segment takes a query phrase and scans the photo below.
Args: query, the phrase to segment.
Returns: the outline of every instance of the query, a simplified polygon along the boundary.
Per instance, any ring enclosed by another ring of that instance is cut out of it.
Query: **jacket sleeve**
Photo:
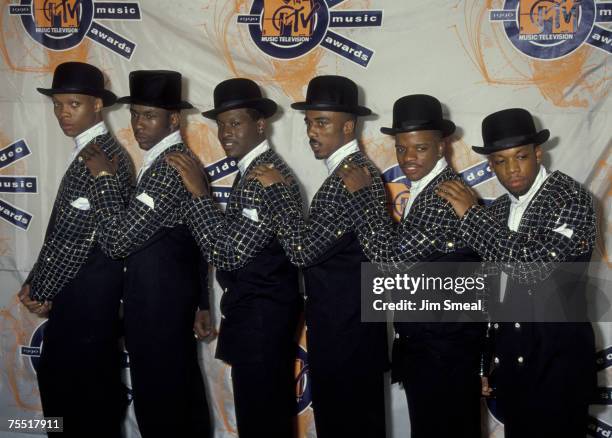
[[[386,265],[397,266],[404,263],[420,262],[436,252],[453,252],[457,245],[456,233],[458,221],[450,208],[438,202],[430,205],[425,205],[418,211],[414,213],[419,215],[419,226],[411,225],[411,221],[405,220],[398,224],[394,223],[387,211],[385,203],[374,199],[370,190],[362,189],[353,194],[349,205],[361,245],[366,255],[372,262]]]
[[[294,265],[302,267],[313,265],[328,249],[335,241],[352,228],[352,224],[347,213],[347,194],[342,187],[341,180],[334,175],[329,177],[315,197],[310,212],[309,220],[304,220],[301,201],[291,194],[290,188],[283,184],[275,184],[266,188],[264,192],[264,196],[273,216],[274,227],[280,242],[289,259]]]
[[[163,160],[159,160],[144,176],[129,201],[128,205],[124,208],[122,202],[122,192],[117,176],[103,176],[95,179],[91,192],[91,199],[98,227],[98,239],[104,252],[114,258],[122,258],[127,256],[143,244],[163,226],[164,219],[180,207],[187,194],[185,189],[177,172]]]
[[[186,211],[189,227],[201,250],[211,264],[220,270],[235,270],[243,267],[257,256],[270,242],[273,236],[267,207],[261,196],[262,186],[256,181],[250,181],[249,186],[255,193],[253,197],[256,202],[240,215],[230,217],[220,211],[211,198],[207,197],[196,198],[189,201]]]
[[[486,260],[503,266],[503,270],[514,279],[522,283],[538,282],[548,277],[557,264],[570,260],[577,256],[591,252],[594,246],[597,232],[592,196],[584,190],[577,190],[572,199],[555,200],[555,205],[550,207],[550,213],[544,216],[544,232],[534,235],[515,232],[509,229],[505,223],[499,223],[487,208],[473,206],[468,210],[461,221],[459,231],[461,238]]]

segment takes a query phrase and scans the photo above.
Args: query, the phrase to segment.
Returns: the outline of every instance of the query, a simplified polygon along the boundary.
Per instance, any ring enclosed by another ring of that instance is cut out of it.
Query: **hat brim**
[[[392,136],[400,133],[417,131],[432,130],[436,130],[441,131],[443,137],[447,137],[455,132],[456,126],[452,121],[448,120],[440,120],[442,121],[397,128],[381,127],[380,130],[383,134],[392,135]]]
[[[190,109],[194,108],[193,105],[186,101],[182,101],[176,104],[169,104],[162,102],[143,99],[132,98],[131,96],[124,96],[117,99],[117,103],[126,104],[133,104],[137,105],[150,106],[158,108],[169,110],[175,110]]]
[[[270,99],[264,98],[252,99],[230,103],[226,105],[222,105],[209,111],[202,112],[202,115],[207,118],[215,120],[218,115],[222,113],[230,110],[243,108],[254,109],[260,112],[265,118],[269,118],[276,113],[278,107],[276,103]]]
[[[82,94],[91,96],[101,98],[103,102],[103,106],[106,107],[111,106],[117,102],[117,96],[109,90],[98,90],[82,88],[37,88],[37,91],[44,95],[48,96],[52,96],[56,94]]]
[[[482,155],[486,155],[503,150],[530,144],[540,145],[546,142],[550,136],[550,132],[547,128],[535,134],[519,136],[505,139],[502,139],[483,146],[472,146],[472,150],[477,153]]]
[[[362,106],[350,106],[333,104],[301,102],[297,102],[290,105],[293,109],[306,111],[307,110],[324,111],[339,112],[343,112],[353,114],[359,116],[367,116],[372,114],[372,112],[369,108]]]

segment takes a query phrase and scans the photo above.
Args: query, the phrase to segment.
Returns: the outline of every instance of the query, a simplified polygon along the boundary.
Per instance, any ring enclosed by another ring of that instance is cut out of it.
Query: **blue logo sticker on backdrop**
[[[43,346],[43,338],[45,327],[47,323],[47,320],[45,320],[34,330],[31,336],[28,346],[20,345],[20,352],[21,356],[29,357],[31,366],[35,373],[39,372],[38,371],[38,367]]]
[[[297,415],[299,415],[311,406],[312,402],[309,375],[308,355],[305,349],[300,345],[298,345],[296,361],[297,368],[296,383],[297,392],[296,396],[297,406]]]
[[[22,210],[11,204],[1,199],[0,200],[0,218],[3,219],[18,228],[27,231],[30,225],[32,219],[32,215],[26,211]]]
[[[22,193],[37,194],[37,177],[23,176],[0,176],[0,193]]]
[[[612,387],[598,387],[597,394],[597,398],[593,403],[593,404],[604,405],[612,405]]]
[[[365,11],[329,11],[344,0],[253,0],[249,15],[238,15],[237,24],[248,25],[251,38],[260,50],[271,57],[285,60],[298,58],[308,53],[320,45],[363,67],[367,67],[375,52],[351,40],[329,31],[328,28],[367,27],[382,27],[383,11],[379,10]]]
[[[0,193],[22,194],[36,194],[38,190],[36,177],[26,176],[1,175],[0,178]],[[15,206],[4,200],[0,199],[0,219],[2,219],[19,229],[27,231],[29,227],[33,217],[30,213]],[[1,149],[0,150],[0,169],[13,165],[18,161],[32,153],[25,140],[20,139]]]
[[[596,357],[597,370],[602,371],[608,368],[612,367],[612,345],[606,348],[597,352]]]
[[[209,177],[212,183],[232,174],[238,171],[237,162],[236,158],[231,158],[227,157],[212,163],[205,167],[205,170]]]
[[[218,203],[223,204],[227,204],[229,198],[232,190],[231,186],[212,186],[212,198]]]
[[[136,44],[108,29],[93,20],[141,20],[140,4],[136,2],[98,2],[91,0],[21,0],[20,5],[9,5],[9,15],[20,16],[23,27],[30,37],[35,41],[48,49],[58,51],[68,50],[78,46],[86,36],[110,50],[129,60],[134,52]]]
[[[588,433],[591,437],[598,438],[608,438],[612,437],[612,425],[606,423],[594,417],[589,416],[589,420],[587,429]]]
[[[459,172],[459,174],[462,178],[470,187],[474,187],[490,180],[495,177],[494,173],[491,171],[488,160],[485,160]]]
[[[522,53],[535,59],[548,60],[561,58],[568,55],[586,43],[612,54],[612,32],[595,24],[612,21],[612,5],[605,3],[597,3],[593,0],[506,0],[502,10],[491,10],[489,16],[490,21],[503,23],[505,34],[513,46]]]
[[[15,142],[10,144],[4,148],[0,149],[0,169],[6,167],[31,154],[31,152],[25,140],[21,139]]]

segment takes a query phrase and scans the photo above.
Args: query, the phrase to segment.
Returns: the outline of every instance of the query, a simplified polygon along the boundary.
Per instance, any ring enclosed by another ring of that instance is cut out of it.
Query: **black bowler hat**
[[[371,114],[371,109],[358,105],[358,91],[357,86],[352,80],[341,76],[327,75],[316,77],[310,80],[307,90],[306,101],[302,102],[293,103],[291,107],[298,110],[313,110],[339,112],[344,112],[354,114],[358,116],[366,116]]]
[[[277,111],[277,104],[273,101],[263,97],[259,87],[253,80],[242,78],[234,78],[222,82],[217,85],[214,90],[214,109],[202,113],[203,116],[215,120],[217,115],[229,110],[243,108],[249,108],[257,110],[266,118],[272,116]]]
[[[485,117],[482,123],[482,134],[484,147],[472,146],[472,149],[479,154],[489,154],[493,152],[529,144],[539,145],[547,141],[550,135],[549,130],[545,129],[541,131],[537,132],[532,116],[527,110],[520,108],[513,108],[496,112]]]
[[[130,72],[129,79],[129,83],[130,95],[119,98],[116,102],[156,107],[171,110],[189,109],[194,107],[188,102],[181,100],[181,85],[182,77],[179,72],[163,70],[142,70]]]
[[[112,105],[116,102],[117,98],[115,94],[104,88],[104,77],[102,72],[97,68],[89,64],[78,62],[68,62],[58,65],[55,70],[51,88],[36,88],[41,93],[48,96],[56,94],[83,94],[101,98],[105,107]]]
[[[442,132],[443,138],[455,132],[455,125],[452,121],[444,119],[442,113],[442,107],[439,101],[434,97],[422,94],[416,94],[402,97],[395,102],[393,108],[393,123],[391,128],[383,127],[379,130],[384,134],[393,135],[404,132],[431,130],[437,130]]]

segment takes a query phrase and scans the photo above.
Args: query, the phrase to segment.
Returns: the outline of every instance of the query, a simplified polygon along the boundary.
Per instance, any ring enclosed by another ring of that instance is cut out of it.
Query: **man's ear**
[[[96,97],[95,96],[94,107],[94,112],[98,113],[102,111],[103,107],[104,107],[102,98]]]
[[[170,113],[170,123],[172,130],[174,130],[180,127],[180,114],[178,111],[174,111]]]
[[[437,146],[438,157],[441,158],[445,156],[446,148],[446,142],[444,138],[440,138],[440,139]]]
[[[356,123],[354,118],[350,118],[344,122],[343,129],[344,134],[348,136],[351,136],[355,134],[355,127]]]
[[[536,159],[537,164],[541,164],[543,152],[541,147],[539,146],[541,145],[536,145],[534,148]]]
[[[257,129],[258,134],[261,135],[263,134],[266,126],[266,122],[265,118],[261,117],[263,118],[258,119],[256,123]]]

